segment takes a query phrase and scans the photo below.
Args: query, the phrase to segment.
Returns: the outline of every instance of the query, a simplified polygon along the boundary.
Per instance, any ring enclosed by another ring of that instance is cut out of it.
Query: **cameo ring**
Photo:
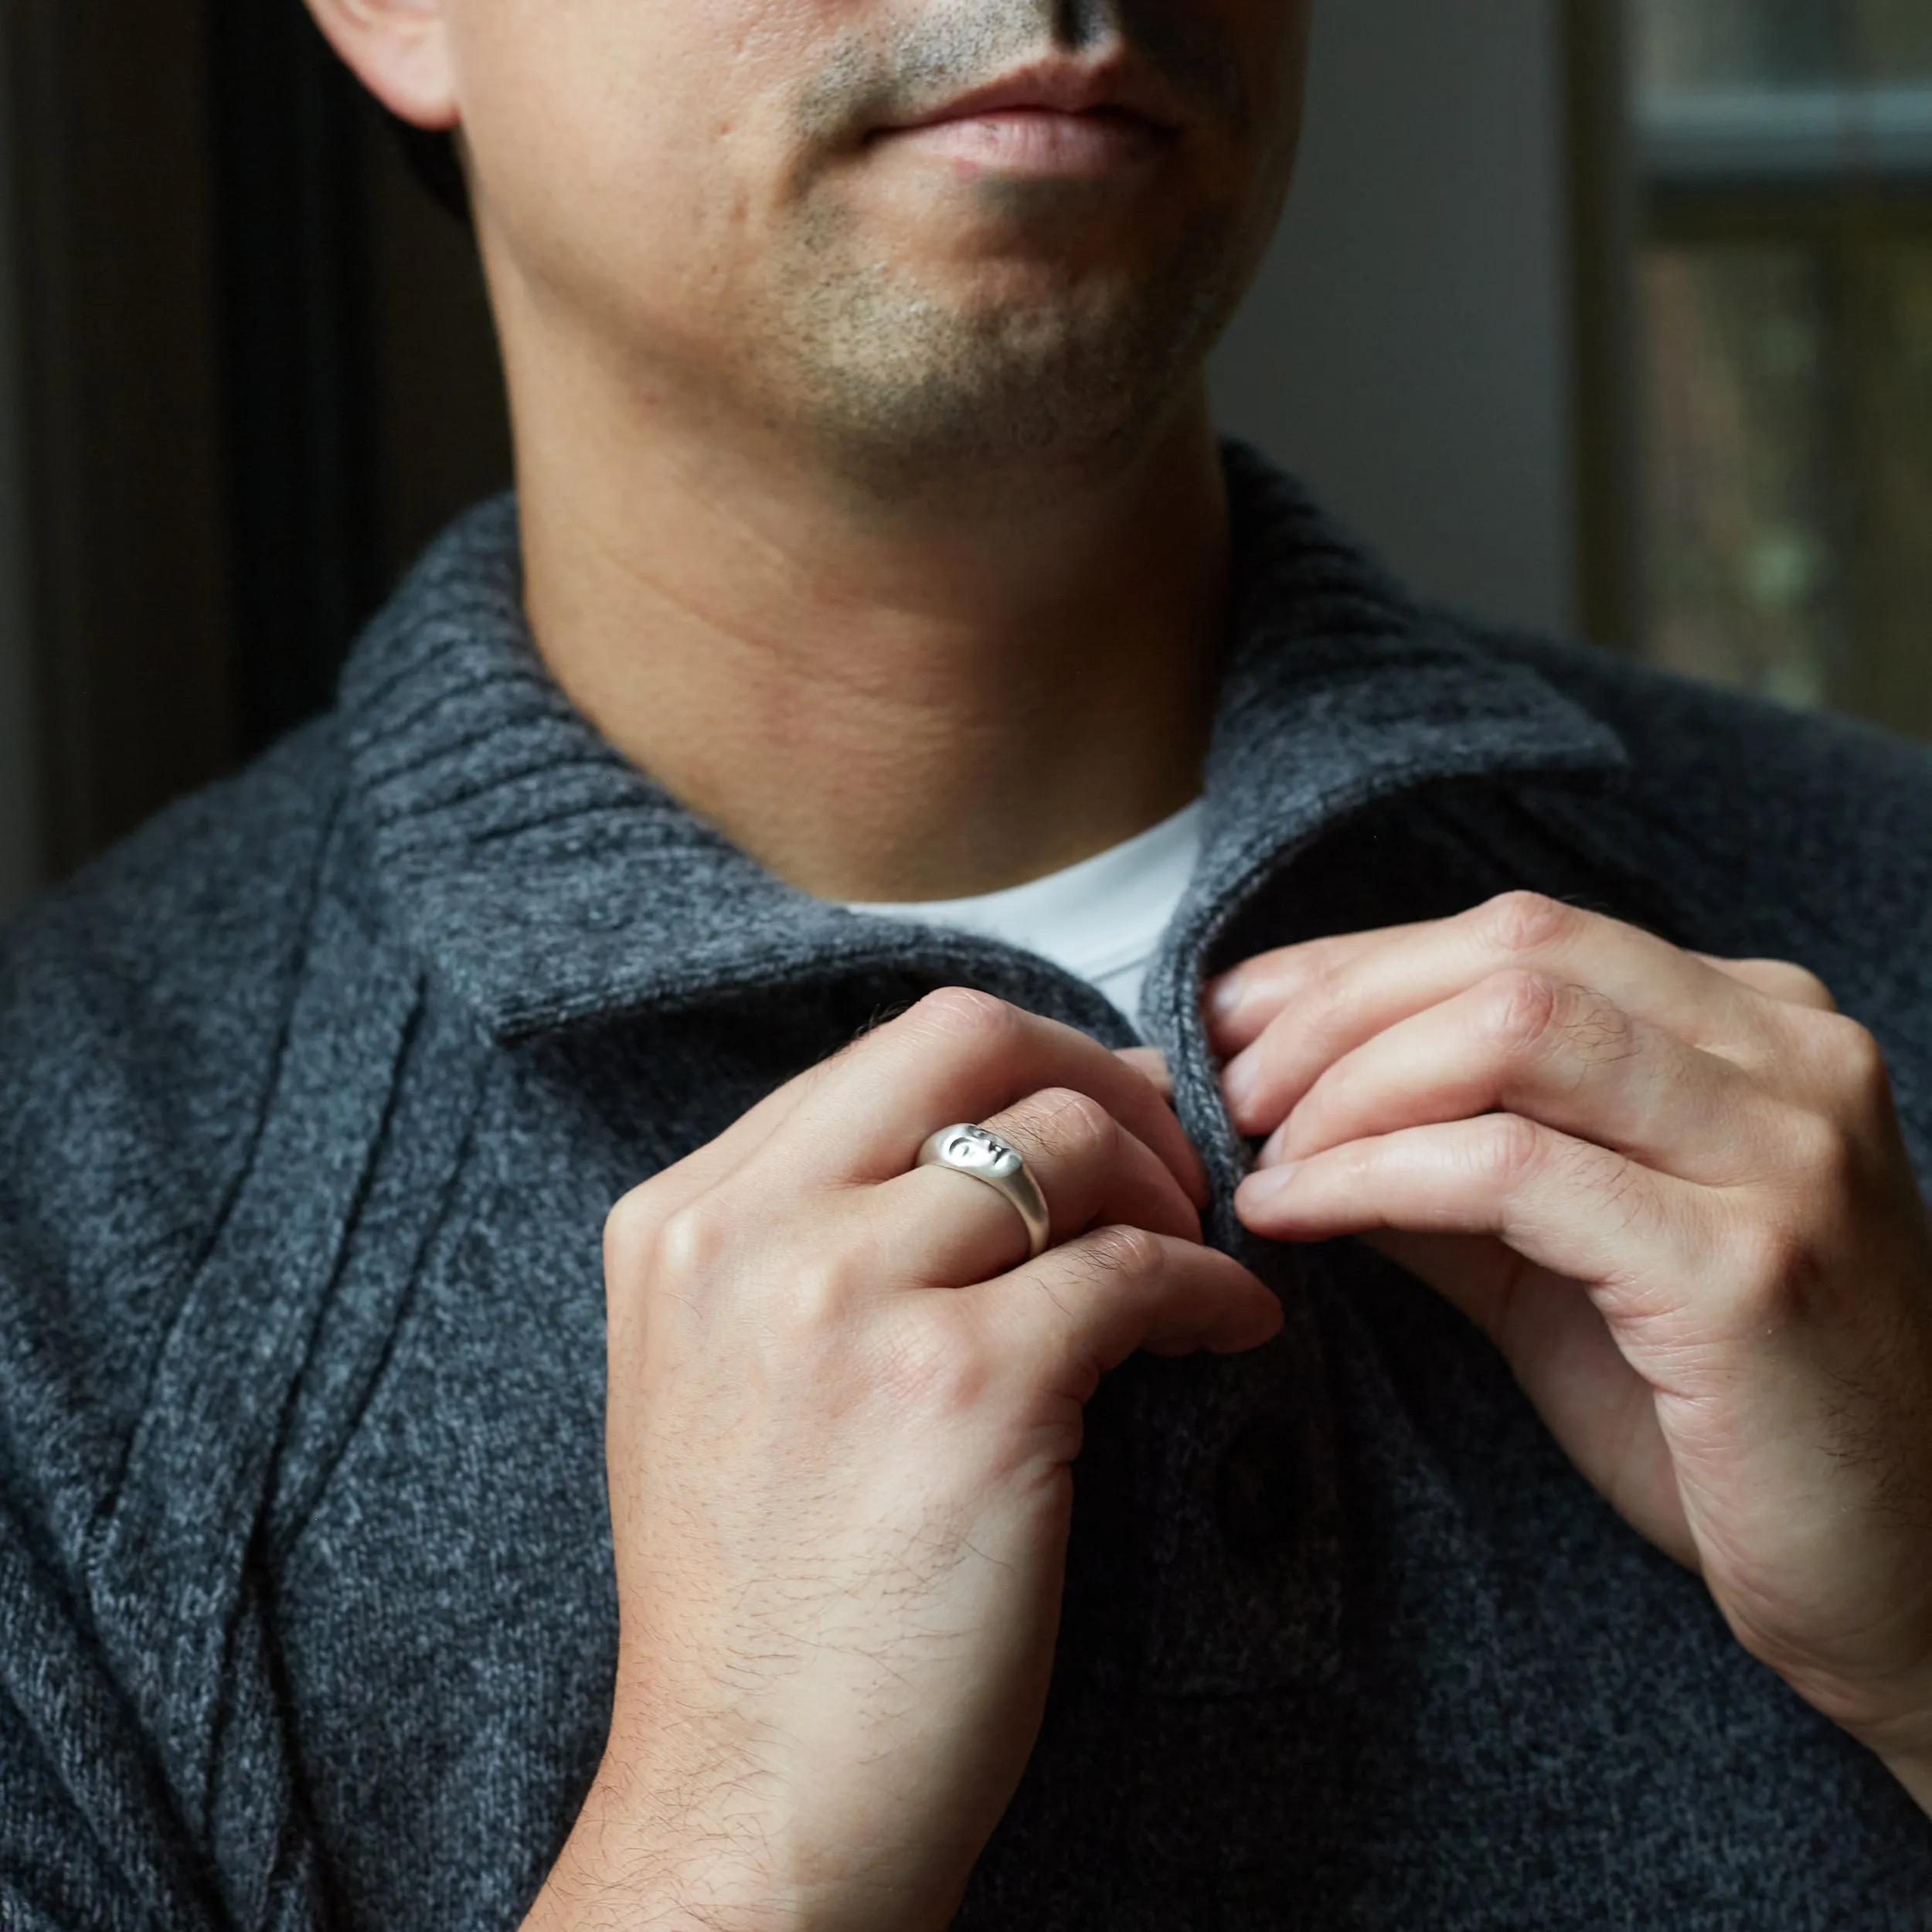
[[[1029,1243],[1029,1260],[1037,1258],[1049,1245],[1050,1217],[1043,1196],[1019,1153],[1002,1138],[978,1125],[961,1123],[934,1133],[921,1145],[917,1165],[941,1167],[971,1177],[998,1192],[1018,1213],[1026,1228]]]

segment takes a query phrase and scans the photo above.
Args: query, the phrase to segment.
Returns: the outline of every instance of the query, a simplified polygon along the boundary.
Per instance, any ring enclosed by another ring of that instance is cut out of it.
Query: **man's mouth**
[[[968,170],[1081,179],[1100,178],[1146,160],[1169,144],[1179,130],[1179,115],[1157,87],[1116,65],[1098,69],[1055,62],[1036,66],[951,99],[934,110],[876,131],[872,140],[913,149]]]

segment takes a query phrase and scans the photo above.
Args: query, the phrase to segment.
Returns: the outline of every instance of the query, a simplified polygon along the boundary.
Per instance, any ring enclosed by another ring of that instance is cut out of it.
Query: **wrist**
[[[586,1849],[573,1837],[522,1922],[520,1932],[811,1932],[803,1920],[764,1887],[719,1870],[699,1867],[673,1876],[654,1857],[639,1867],[606,1841]]]
[[[659,1713],[702,1707],[715,1696],[709,1687],[649,1679],[621,1667],[619,1687],[604,1759],[560,1859],[522,1930],[528,1932],[944,1932],[956,1916],[970,1866],[954,1840],[895,1846],[884,1818],[847,1801],[828,1806],[791,1757],[764,1762],[757,1736],[736,1713],[709,1724],[665,1723]]]
[[[662,1794],[680,1788],[626,1771],[614,1776],[607,1763],[591,1788],[565,1846],[522,1927],[521,1932],[813,1932],[794,1901],[736,1849],[729,1836],[684,1816]]]

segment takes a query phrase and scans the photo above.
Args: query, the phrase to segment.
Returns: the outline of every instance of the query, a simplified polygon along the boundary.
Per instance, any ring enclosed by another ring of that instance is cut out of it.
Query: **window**
[[[1932,5],[1927,0],[1634,0],[1636,143],[1644,188],[1638,344],[1645,403],[1643,633],[1649,655],[1672,667],[1804,704],[1827,703],[1932,736]]]

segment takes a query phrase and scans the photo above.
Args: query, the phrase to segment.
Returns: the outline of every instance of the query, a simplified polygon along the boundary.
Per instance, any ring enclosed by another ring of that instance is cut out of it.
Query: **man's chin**
[[[1131,219],[1040,220],[1030,188],[1016,210],[971,198],[975,227],[964,234],[938,221],[921,228],[843,198],[820,201],[782,253],[765,308],[760,361],[776,378],[783,411],[860,493],[876,493],[891,503],[943,498],[987,485],[1019,492],[1026,477],[1056,478],[1126,459],[1170,421],[1177,397],[1195,391],[1205,357],[1238,298],[1247,254],[1234,210],[1199,209],[1192,224]]]
[[[1159,434],[1196,379],[1202,351],[1197,345],[1135,331],[1066,327],[1064,315],[1030,312],[1020,326],[1011,312],[990,326],[984,317],[962,318],[954,329],[907,332],[889,354],[870,358],[848,352],[811,369],[801,423],[814,447],[842,479],[847,492],[898,511],[924,506],[1020,510],[1039,492],[1120,465]]]

